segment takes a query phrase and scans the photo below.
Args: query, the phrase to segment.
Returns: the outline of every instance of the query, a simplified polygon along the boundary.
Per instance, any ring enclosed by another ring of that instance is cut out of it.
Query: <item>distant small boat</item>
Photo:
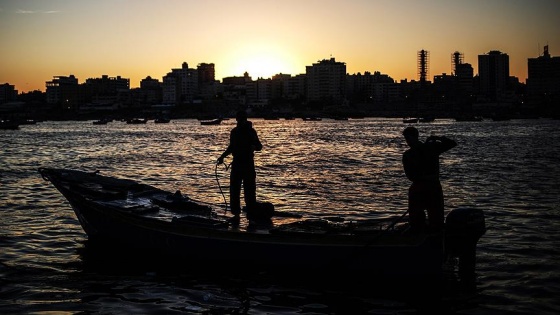
[[[32,119],[26,119],[24,120],[18,121],[19,125],[33,125],[37,123],[37,121]]]
[[[413,118],[409,117],[407,118],[403,118],[403,123],[417,123],[419,120],[419,118]]]
[[[154,123],[169,123],[170,121],[170,119],[168,118],[158,118],[154,120]]]
[[[142,119],[136,118],[132,118],[134,119],[129,119],[125,122],[128,124],[143,124],[147,123],[148,119],[146,118]]]
[[[8,120],[0,120],[0,130],[15,130],[19,129],[19,124],[15,122]]]
[[[101,119],[99,120],[93,121],[93,125],[104,125],[108,123],[110,121],[106,119]]]
[[[305,121],[320,121],[323,119],[320,117],[303,117],[302,119]]]
[[[216,119],[204,120],[200,120],[200,124],[203,125],[217,125],[221,124],[222,120],[222,118],[214,118]]]
[[[419,122],[426,123],[435,121],[435,118],[430,116],[426,116],[428,117],[423,117],[419,118]]]
[[[336,116],[332,118],[335,120],[344,121],[348,120],[348,117],[344,116]]]

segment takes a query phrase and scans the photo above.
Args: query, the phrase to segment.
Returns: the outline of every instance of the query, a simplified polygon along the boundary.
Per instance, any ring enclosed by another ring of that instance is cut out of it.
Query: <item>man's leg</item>
[[[242,178],[238,172],[234,171],[234,169],[233,168],[230,177],[230,206],[232,214],[237,215],[239,215],[241,211],[240,204],[240,194],[241,188]]]
[[[421,186],[417,184],[412,184],[409,189],[408,199],[408,203],[409,221],[411,230],[415,232],[419,232],[425,229],[425,219],[426,217],[424,211],[425,206],[424,201],[423,191]]]
[[[428,194],[430,197],[427,203],[427,211],[429,224],[429,228],[433,231],[441,231],[444,226],[444,199],[443,194],[442,187],[440,183],[434,183],[429,189]]]
[[[244,198],[247,208],[254,208],[254,207],[256,203],[256,180],[255,176],[254,176],[249,175],[244,178],[243,182],[244,194]]]

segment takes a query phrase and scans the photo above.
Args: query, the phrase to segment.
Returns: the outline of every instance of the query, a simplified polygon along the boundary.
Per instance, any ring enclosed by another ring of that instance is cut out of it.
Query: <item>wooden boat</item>
[[[201,125],[217,125],[221,124],[221,123],[223,119],[221,118],[216,118],[214,119],[204,120],[200,120]]]
[[[263,218],[241,217],[243,224],[230,220],[225,214],[221,215],[211,206],[183,195],[179,192],[171,193],[140,182],[76,170],[47,168],[39,168],[41,176],[52,183],[68,200],[89,239],[133,249],[159,257],[163,254],[183,258],[191,262],[228,264],[278,268],[303,272],[316,271],[347,275],[355,273],[359,275],[398,275],[439,274],[442,270],[444,254],[454,253],[462,261],[474,263],[474,253],[477,241],[484,232],[484,217],[481,211],[454,209],[448,216],[445,243],[454,247],[445,248],[442,233],[409,233],[404,223],[371,221],[343,223],[332,220],[304,219],[282,219],[283,224],[276,224],[281,213],[276,211]]]

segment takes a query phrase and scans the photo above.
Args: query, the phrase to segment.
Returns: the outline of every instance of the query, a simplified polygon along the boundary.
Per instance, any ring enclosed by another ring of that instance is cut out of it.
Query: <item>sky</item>
[[[471,64],[478,74],[478,56],[496,49],[510,56],[510,74],[525,82],[527,75],[527,59],[538,57],[546,44],[552,56],[560,56],[560,0],[281,0],[0,0],[0,84],[9,83],[21,92],[46,89],[45,84],[56,76],[75,75],[82,84],[86,79],[107,76],[129,78],[131,88],[138,87],[142,79],[150,76],[159,80],[174,68],[180,68],[184,61],[193,69],[200,63],[215,63],[216,80],[231,76],[241,76],[247,71],[252,78],[267,78],[279,73],[295,75],[305,73],[306,67],[321,60],[333,58],[345,63],[349,74],[379,71],[397,80],[418,80],[417,53],[423,49],[429,51],[429,78],[444,73],[451,74],[451,54],[456,51],[463,53],[465,62]]]

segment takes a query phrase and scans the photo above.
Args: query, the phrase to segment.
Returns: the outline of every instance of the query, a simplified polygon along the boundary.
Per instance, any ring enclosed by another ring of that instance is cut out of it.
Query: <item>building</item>
[[[63,105],[67,109],[71,109],[68,107],[73,107],[77,105],[80,101],[78,80],[73,74],[68,76],[54,76],[52,80],[46,82],[46,100],[48,104],[56,104]]]
[[[350,100],[356,102],[389,102],[398,98],[398,92],[395,88],[395,81],[389,76],[376,71],[373,73],[366,71],[363,75],[359,73],[346,76],[346,90],[347,88],[346,97]]]
[[[17,100],[18,92],[15,88],[15,86],[7,83],[3,83],[5,84],[0,84],[0,104],[16,101]]]
[[[152,105],[157,104],[161,104],[162,100],[162,83],[155,79],[148,76],[140,81],[140,88],[134,92],[134,97],[135,103],[146,104],[150,104]]]
[[[243,86],[247,83],[252,81],[251,75],[250,77],[248,73],[246,71],[242,77],[236,76],[223,78],[222,83],[227,86]]]
[[[302,100],[306,99],[307,85],[307,76],[304,74],[300,74],[283,81],[284,85],[282,93],[283,93],[283,98],[289,100]]]
[[[456,51],[451,55],[452,70],[457,82],[457,89],[465,95],[471,95],[473,92],[473,81],[474,71],[472,65],[464,62],[464,54],[460,52]]]
[[[346,64],[342,62],[337,62],[334,57],[330,59],[325,59],[306,67],[307,85],[307,98],[308,102],[320,102],[326,105],[341,104],[344,100],[346,87],[345,83],[346,77]]]
[[[88,78],[84,84],[88,85],[92,92],[94,97],[98,95],[115,95],[122,91],[128,91],[130,88],[130,79],[126,78],[123,78],[119,76],[115,77],[110,77],[107,75],[102,75],[102,78]]]
[[[127,103],[130,97],[130,79],[119,76],[114,77],[110,77],[107,75],[103,75],[99,78],[88,78],[83,86],[83,90],[85,91],[87,101],[80,108],[81,111],[91,111],[113,109],[117,107],[117,104]]]
[[[164,104],[175,105],[192,103],[194,99],[199,98],[199,81],[197,69],[193,69],[189,68],[187,63],[183,62],[181,68],[171,69],[173,70],[163,77],[163,100]]]
[[[472,65],[468,63],[462,63],[456,65],[455,70],[455,77],[456,77],[459,89],[466,95],[469,95],[473,93],[473,79],[474,71]]]
[[[417,52],[417,62],[418,76],[421,86],[424,86],[428,80],[429,74],[429,51],[423,50]]]
[[[544,49],[543,55],[536,58],[528,58],[528,77],[526,81],[527,89],[527,100],[530,105],[540,107],[545,110],[548,111],[552,110],[556,112],[560,110],[560,57],[551,57],[547,45]]]
[[[508,88],[509,74],[509,56],[506,54],[499,51],[491,51],[487,54],[478,56],[479,80],[479,95],[486,98],[489,101],[499,101],[508,95],[509,86]]]
[[[211,100],[215,98],[217,94],[218,87],[218,83],[215,79],[215,65],[212,63],[202,63],[197,65],[198,83],[198,90],[199,88],[198,95],[203,99]]]

